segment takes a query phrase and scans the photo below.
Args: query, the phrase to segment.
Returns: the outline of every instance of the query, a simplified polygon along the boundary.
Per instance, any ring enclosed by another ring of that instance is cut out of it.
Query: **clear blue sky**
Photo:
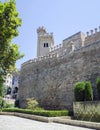
[[[55,44],[58,44],[62,42],[62,40],[80,31],[84,32],[85,33],[88,31],[97,27],[100,26],[100,0],[16,0],[17,8],[19,15],[22,19],[22,25],[19,29],[19,35],[16,39],[12,40],[17,44],[19,45],[20,49],[21,52],[25,54],[25,57],[17,62],[17,67],[20,68],[20,65],[24,62],[28,60],[32,59],[36,57],[37,49],[37,36],[36,29],[40,26],[45,26],[48,32],[53,32],[54,34]]]

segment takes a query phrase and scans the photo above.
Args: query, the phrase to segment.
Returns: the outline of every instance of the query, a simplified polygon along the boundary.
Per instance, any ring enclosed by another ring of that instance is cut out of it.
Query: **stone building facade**
[[[63,40],[62,44],[53,47],[49,45],[48,54],[46,51],[46,55],[36,58],[32,60],[30,60],[22,64],[21,69],[20,75],[21,79],[20,84],[18,96],[20,107],[24,108],[25,106],[25,102],[26,98],[33,98],[33,97],[39,102],[41,106],[47,109],[72,109],[72,104],[74,100],[74,84],[79,81],[91,81],[93,87],[94,99],[98,99],[98,97],[96,87],[96,79],[100,74],[100,30],[95,29],[95,32],[92,31],[90,35],[87,33],[89,35],[85,36],[82,32],[79,32],[64,40]]]
[[[11,97],[14,99],[16,99],[18,92],[20,80],[20,71],[16,71],[18,72],[12,72],[12,84]]]
[[[11,91],[12,87],[12,75],[8,73],[5,78],[4,87],[4,97],[6,97],[10,98]]]

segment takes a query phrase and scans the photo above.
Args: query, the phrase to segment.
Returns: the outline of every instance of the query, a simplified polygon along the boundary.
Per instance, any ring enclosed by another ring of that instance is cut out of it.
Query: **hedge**
[[[75,100],[78,101],[84,101],[84,95],[85,83],[83,82],[77,82],[75,85],[74,92],[75,96]]]
[[[6,112],[16,112],[21,113],[30,114],[42,116],[50,117],[63,116],[67,116],[71,113],[67,110],[32,110],[26,109],[12,108],[5,108],[1,111]]]
[[[76,102],[77,101],[92,101],[93,99],[93,92],[91,83],[88,81],[86,82],[78,82],[75,84],[74,93]]]
[[[92,101],[93,99],[93,92],[91,83],[88,81],[84,83],[86,84],[85,85],[84,96],[84,100],[87,101]]]

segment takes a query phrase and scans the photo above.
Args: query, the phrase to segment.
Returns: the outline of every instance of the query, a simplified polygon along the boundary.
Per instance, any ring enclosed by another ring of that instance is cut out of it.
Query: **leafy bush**
[[[1,111],[6,112],[17,112],[21,113],[30,114],[42,116],[50,117],[63,116],[68,116],[69,115],[69,111],[67,110],[32,110],[26,109],[12,108],[5,108]]]
[[[28,98],[27,101],[27,105],[26,109],[30,109],[33,110],[39,107],[39,106],[38,102],[34,99],[32,98]]]
[[[14,108],[14,104],[10,103],[5,103],[4,109],[5,108]]]
[[[6,103],[5,100],[4,101],[2,97],[0,97],[0,107],[1,109],[4,108]]]
[[[14,108],[14,104],[13,103],[9,103],[6,101],[1,97],[0,98],[0,106],[1,110],[3,108]]]
[[[83,82],[77,82],[75,85],[74,92],[75,96],[75,100],[78,101],[84,101],[84,95],[85,83]]]
[[[91,83],[87,81],[86,83],[85,81],[85,85],[84,96],[85,100],[84,98],[85,101],[89,101],[93,100],[93,92]]]
[[[96,81],[97,85],[97,90],[99,98],[100,100],[100,77],[98,77]]]

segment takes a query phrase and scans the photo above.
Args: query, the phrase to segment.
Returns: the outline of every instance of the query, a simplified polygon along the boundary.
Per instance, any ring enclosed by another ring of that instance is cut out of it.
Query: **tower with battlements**
[[[43,27],[39,27],[37,30],[38,39],[37,40],[37,57],[45,56],[48,55],[49,51],[49,50],[53,45],[54,47],[54,42],[53,33],[47,33],[45,28]]]

